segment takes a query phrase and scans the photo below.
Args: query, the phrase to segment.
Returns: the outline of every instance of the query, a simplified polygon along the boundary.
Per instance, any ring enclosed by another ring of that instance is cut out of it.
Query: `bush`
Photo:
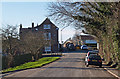
[[[32,60],[32,55],[30,54],[26,54],[22,55],[15,55],[13,58],[13,59],[12,63],[14,63],[10,66],[13,67],[17,66],[26,62],[28,62]],[[8,56],[2,56],[2,69],[4,69],[8,68],[8,64],[9,60]]]
[[[32,55],[30,54],[26,54],[22,55],[18,55],[14,56],[14,59],[13,64],[14,62],[13,67],[16,66],[23,64],[26,62],[32,61]]]
[[[8,68],[7,64],[8,62],[7,56],[2,56],[2,69],[4,69]]]
[[[13,60],[12,63],[14,63],[9,66],[12,67],[18,66],[27,62],[33,61],[32,60],[32,54],[28,53],[30,54],[17,55],[13,56]],[[8,64],[9,60],[8,56],[2,56],[2,70],[8,68]],[[38,58],[41,58],[42,56],[42,54],[40,52],[38,55]]]
[[[11,68],[6,69],[2,71],[3,73],[6,72],[19,70],[33,68],[40,67],[44,65],[54,61],[60,58],[58,57],[45,57],[43,58],[42,58],[34,62],[30,62],[23,64],[22,65]]]

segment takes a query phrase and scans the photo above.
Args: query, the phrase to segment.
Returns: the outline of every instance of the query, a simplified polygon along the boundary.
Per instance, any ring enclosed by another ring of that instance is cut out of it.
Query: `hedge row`
[[[28,53],[30,54],[17,55],[16,54],[13,58],[12,64],[9,66],[12,67],[18,66],[27,62],[33,61],[32,60],[32,54]],[[4,69],[8,68],[8,63],[9,59],[8,56],[2,56],[2,69]],[[38,57],[41,58],[41,57],[40,53]]]

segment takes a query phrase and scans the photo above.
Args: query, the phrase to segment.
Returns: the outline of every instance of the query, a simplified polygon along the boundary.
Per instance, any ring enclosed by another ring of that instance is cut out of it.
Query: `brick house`
[[[35,31],[35,34],[37,30],[38,35],[42,33],[43,34],[45,38],[44,39],[48,41],[49,41],[49,45],[45,46],[41,49],[43,49],[43,52],[58,52],[58,44],[59,46],[58,37],[58,32],[59,28],[54,25],[50,20],[51,19],[46,18],[39,26],[37,23],[37,26],[34,26],[34,23],[32,23],[32,27],[30,28],[22,28],[22,24],[20,24],[20,38],[21,40],[24,39],[24,34],[28,32],[28,31],[32,31],[33,34]]]
[[[99,49],[99,43],[97,41],[95,36],[88,34],[83,34],[85,33],[75,36],[71,39],[66,40],[64,44],[64,47],[66,47],[66,44],[71,43],[72,43],[76,46],[77,44],[77,46],[86,45],[88,46],[88,49]]]
[[[98,48],[98,44],[96,40],[96,37],[92,35],[87,34],[85,35],[80,35],[79,37],[81,45],[86,45],[92,47],[93,49],[97,49]]]

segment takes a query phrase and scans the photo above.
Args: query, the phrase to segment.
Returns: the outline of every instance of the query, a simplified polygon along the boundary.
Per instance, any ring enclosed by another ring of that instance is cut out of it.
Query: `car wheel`
[[[89,65],[86,65],[87,68]]]

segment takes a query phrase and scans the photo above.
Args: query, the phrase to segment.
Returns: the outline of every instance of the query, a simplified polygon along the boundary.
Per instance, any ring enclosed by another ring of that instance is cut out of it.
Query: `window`
[[[47,25],[50,29],[51,25],[50,24]]]
[[[48,33],[48,39],[51,40],[51,33]]]
[[[44,24],[44,29],[50,29],[51,25],[49,24]]]
[[[45,47],[45,52],[51,51],[51,46],[47,47]]]
[[[35,28],[36,31],[38,31],[38,28]]]
[[[85,40],[85,43],[93,43],[91,44],[96,43],[98,42],[94,40]]]
[[[51,33],[44,33],[45,40],[51,40]]]
[[[45,45],[45,52],[51,51],[51,42],[46,42]]]

